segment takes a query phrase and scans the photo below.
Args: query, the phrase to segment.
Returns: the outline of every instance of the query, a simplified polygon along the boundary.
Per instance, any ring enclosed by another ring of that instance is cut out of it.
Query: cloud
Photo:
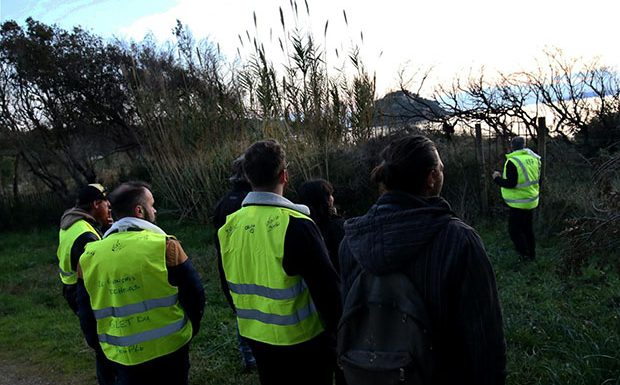
[[[120,28],[119,33],[122,37],[126,37],[131,39],[140,40],[150,33],[154,35],[158,40],[162,41],[172,38],[171,32],[178,14],[177,8],[176,6],[168,10],[160,13],[148,14],[137,19],[131,24],[129,26]]]
[[[203,37],[208,36],[211,32],[216,31],[230,23],[226,19],[230,17],[231,6],[225,4],[231,2],[223,2],[214,7],[212,2],[193,0],[177,0],[174,5],[165,11],[146,15],[139,18],[130,25],[119,30],[122,35],[136,39],[141,39],[148,33],[152,34],[160,41],[168,40],[172,38],[172,30],[176,24],[176,19],[181,20],[183,24],[189,25],[193,33],[198,37]]]
[[[127,26],[119,29],[118,34],[122,37],[138,40],[143,39],[147,34],[151,34],[160,42],[173,39],[173,30],[177,20],[188,26],[194,36],[199,40],[205,38],[215,44],[219,44],[224,54],[228,57],[234,57],[238,44],[238,34],[253,26],[252,15],[252,10],[257,7],[263,10],[271,8],[277,12],[277,7],[263,5],[251,0],[231,0],[219,3],[215,7],[212,2],[196,0],[177,0],[173,6],[164,11],[143,16]]]
[[[150,32],[160,41],[173,39],[172,31],[178,19],[188,26],[197,39],[206,38],[219,45],[226,57],[233,58],[240,43],[237,35],[258,37],[273,58],[279,50],[278,38],[282,36],[278,7],[282,7],[289,32],[295,19],[303,30],[313,29],[316,42],[332,56],[329,63],[334,66],[356,45],[360,46],[362,59],[367,68],[378,73],[378,91],[397,87],[397,71],[405,65],[422,68],[434,67],[434,77],[445,83],[455,76],[484,65],[489,74],[499,70],[510,72],[531,68],[546,46],[560,47],[569,55],[582,55],[588,57],[599,55],[612,65],[620,65],[620,50],[613,49],[616,32],[615,12],[597,12],[597,18],[590,18],[583,14],[583,9],[559,0],[523,0],[518,4],[493,0],[440,0],[419,2],[408,0],[387,0],[380,6],[374,3],[345,0],[331,0],[327,2],[308,2],[311,16],[306,18],[304,2],[298,0],[299,14],[296,20],[288,0],[229,0],[216,3],[202,0],[178,0],[167,10],[143,16],[119,31],[121,35],[139,40]],[[589,0],[587,8],[602,11],[610,8],[608,0]],[[327,19],[329,23],[327,38],[323,36]],[[343,9],[347,12],[348,26],[343,20]],[[340,59],[335,59],[334,50],[339,49]],[[254,25],[253,11],[257,15],[257,29]]]
[[[29,0],[21,1],[9,2],[9,11],[15,14],[8,16],[16,19],[21,22],[28,17],[32,17],[37,20],[45,20],[45,22],[52,24],[61,22],[71,15],[81,12],[91,7],[110,0],[45,0],[39,1]]]

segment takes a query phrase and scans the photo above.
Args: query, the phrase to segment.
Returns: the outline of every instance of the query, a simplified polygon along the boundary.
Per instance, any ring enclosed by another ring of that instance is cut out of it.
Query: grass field
[[[531,384],[620,385],[620,280],[617,274],[590,267],[579,277],[560,278],[556,273],[559,260],[558,238],[539,242],[539,257],[536,262],[524,265],[517,261],[504,232],[504,223],[482,227],[481,232],[497,275],[498,285],[503,306],[508,348],[508,384]],[[94,356],[81,337],[78,321],[65,304],[56,272],[56,229],[26,233],[0,233],[0,360],[35,376],[46,378],[57,384],[95,384]],[[163,228],[177,236],[201,273],[207,294],[207,304],[201,331],[192,344],[190,384],[259,384],[256,375],[243,373],[236,347],[236,338],[233,318],[220,292],[211,242],[212,230],[203,225],[163,223]]]

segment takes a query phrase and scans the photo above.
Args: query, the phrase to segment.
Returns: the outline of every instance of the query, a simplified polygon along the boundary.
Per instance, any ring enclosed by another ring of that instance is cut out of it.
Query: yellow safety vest
[[[136,365],[176,351],[190,341],[192,334],[192,326],[178,302],[178,288],[169,284],[166,262],[166,242],[167,236],[144,230],[114,233],[97,242],[89,243],[80,260],[85,285],[96,320],[99,342],[106,357],[112,361],[125,365]]]
[[[512,152],[506,155],[507,160],[504,166],[503,177],[506,178],[506,166],[511,161],[516,167],[518,175],[517,184],[514,188],[501,188],[501,193],[503,198],[507,205],[514,208],[527,209],[533,209],[537,207],[539,202],[539,183],[541,163],[540,159],[530,154],[528,150],[523,149]]]
[[[57,255],[59,262],[59,276],[64,285],[72,285],[77,284],[77,278],[76,271],[73,270],[71,266],[71,250],[76,239],[83,234],[87,232],[93,233],[99,240],[100,238],[99,234],[89,222],[83,219],[80,219],[74,223],[67,229],[59,231],[59,245],[57,249]]]
[[[301,276],[288,276],[282,265],[284,250],[284,240],[290,217],[312,220],[306,216],[291,209],[274,206],[258,206],[247,206],[228,216],[225,225],[218,231],[223,267],[230,291],[236,310],[240,336],[273,345],[294,345],[311,339],[321,333],[324,329],[308,289]]]

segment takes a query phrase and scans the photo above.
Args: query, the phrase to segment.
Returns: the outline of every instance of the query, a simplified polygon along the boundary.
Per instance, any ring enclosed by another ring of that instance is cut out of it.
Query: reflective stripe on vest
[[[503,199],[507,202],[516,203],[526,203],[533,202],[537,200],[538,200],[539,196],[538,195],[532,198],[520,199]]]
[[[529,177],[527,170],[525,166],[521,160],[517,157],[514,157],[513,160],[516,161],[523,174],[525,179],[525,183],[518,184],[514,187],[517,188],[522,188],[531,186],[539,183],[538,179],[534,180],[530,180]]]
[[[284,326],[297,324],[316,313],[315,305],[311,302],[306,307],[299,309],[292,314],[286,315],[281,315],[265,313],[254,309],[237,309],[237,317],[247,319],[256,320],[267,324]]]
[[[192,336],[192,326],[178,302],[178,288],[169,284],[166,262],[166,248],[167,236],[146,231],[129,231],[111,234],[100,241],[89,243],[80,261],[85,286],[90,296],[90,302],[96,319],[99,342],[106,357],[112,361],[125,365],[136,365],[174,352],[189,342]]]
[[[289,276],[284,270],[282,263],[284,251],[284,240],[290,217],[311,220],[306,216],[294,210],[273,206],[247,206],[227,217],[226,223],[218,232],[222,258],[222,264],[236,311],[240,335],[255,340],[274,345],[293,345],[312,339],[324,330],[308,289],[301,276]]]
[[[115,336],[107,334],[99,334],[98,336],[100,343],[106,343],[111,345],[127,347],[153,340],[170,335],[181,330],[187,324],[187,319],[186,317],[181,320],[171,324],[158,328],[124,337],[120,336]]]
[[[506,155],[507,159],[504,168],[503,176],[506,177],[506,168],[509,162],[513,163],[517,171],[517,184],[512,188],[501,188],[502,198],[508,206],[521,209],[532,209],[538,206],[539,200],[539,190],[540,162],[539,158],[528,149],[518,150]]]
[[[66,272],[59,268],[58,270],[60,275],[67,277],[68,277],[76,275],[76,272]]]
[[[77,284],[77,277],[76,272],[72,270],[71,263],[71,250],[78,237],[85,233],[93,233],[99,240],[100,238],[98,233],[92,225],[88,221],[81,219],[74,223],[68,228],[64,230],[62,228],[59,232],[59,243],[57,251],[58,262],[58,269],[60,280],[66,285],[72,285]]]
[[[256,295],[272,299],[277,299],[279,300],[295,298],[301,294],[305,288],[303,281],[301,281],[296,285],[290,288],[276,289],[254,284],[235,284],[231,282],[228,282],[229,290],[237,294]]]
[[[148,311],[155,308],[172,306],[175,305],[178,299],[178,295],[175,294],[167,297],[152,299],[141,302],[118,307],[109,307],[97,310],[93,310],[96,319],[100,319],[112,316],[115,317],[125,317],[139,313]]]

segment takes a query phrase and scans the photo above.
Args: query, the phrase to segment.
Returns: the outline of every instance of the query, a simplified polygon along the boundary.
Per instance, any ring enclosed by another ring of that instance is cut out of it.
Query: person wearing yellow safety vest
[[[150,186],[141,182],[128,182],[121,185],[110,194],[113,214],[117,220],[104,235],[101,240],[88,245],[78,264],[78,308],[81,326],[89,345],[101,352],[112,362],[117,371],[117,385],[158,384],[187,384],[189,368],[189,342],[199,329],[205,302],[204,290],[199,276],[178,241],[155,225],[156,211]]]
[[[59,276],[63,286],[63,294],[73,312],[78,311],[75,297],[77,280],[76,269],[79,257],[83,252],[86,244],[101,239],[101,227],[108,228],[112,223],[110,205],[105,194],[105,188],[99,184],[89,184],[79,190],[76,206],[65,211],[60,220],[59,243],[57,251],[57,255],[59,262]]]
[[[76,271],[79,259],[88,243],[100,240],[102,232],[112,224],[112,219],[109,200],[107,200],[105,188],[100,184],[89,184],[79,190],[76,202],[76,206],[65,211],[61,217],[57,255],[59,262],[59,274],[63,287],[63,295],[73,312],[77,313],[77,275]],[[96,371],[99,385],[114,384],[116,376],[114,368],[103,354],[96,354]]]
[[[341,304],[338,275],[331,263],[319,230],[310,218],[308,207],[294,204],[282,195],[289,180],[284,150],[274,139],[255,142],[244,154],[243,169],[253,189],[244,199],[240,210],[227,216],[225,224],[219,229],[216,250],[221,261],[223,285],[228,287],[236,314],[240,335],[246,339],[255,356],[261,384],[295,384],[332,385],[335,364],[335,333],[341,312]]]
[[[531,261],[535,259],[535,238],[533,228],[533,212],[539,203],[539,192],[541,161],[541,157],[533,151],[525,147],[525,137],[517,136],[511,140],[511,152],[507,154],[503,172],[495,171],[492,176],[495,183],[501,187],[502,198],[509,207],[509,217],[508,228],[510,237],[522,260]]]

